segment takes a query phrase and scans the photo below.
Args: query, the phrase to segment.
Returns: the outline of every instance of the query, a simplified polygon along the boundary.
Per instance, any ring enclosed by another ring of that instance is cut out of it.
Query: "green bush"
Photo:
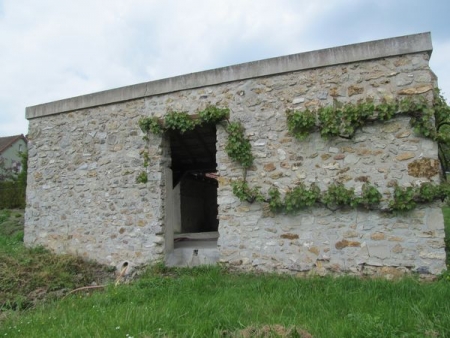
[[[21,182],[17,180],[12,180],[8,181],[4,181],[0,182],[0,209],[21,209],[25,208],[25,197],[26,185]]]
[[[25,197],[26,197],[27,175],[27,165],[28,155],[25,151],[25,153],[18,153],[21,157],[22,165],[22,170],[17,176],[13,175],[10,175],[1,180],[0,181],[0,209],[24,209],[26,204]]]

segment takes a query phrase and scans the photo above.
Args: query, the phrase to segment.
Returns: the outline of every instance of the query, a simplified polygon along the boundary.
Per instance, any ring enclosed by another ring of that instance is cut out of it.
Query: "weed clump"
[[[60,298],[72,289],[95,283],[99,284],[114,279],[114,273],[108,270],[105,266],[92,262],[87,262],[81,258],[70,255],[55,255],[43,247],[27,248],[23,246],[24,227],[23,222],[23,210],[0,210],[0,312],[7,310],[21,310],[30,308],[40,301]]]

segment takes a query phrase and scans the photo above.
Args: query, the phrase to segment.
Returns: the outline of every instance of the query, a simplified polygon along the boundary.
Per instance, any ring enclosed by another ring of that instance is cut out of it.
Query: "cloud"
[[[285,1],[274,2],[270,1],[213,1],[200,1],[180,2],[168,1],[161,14],[152,25],[158,27],[158,33],[150,32],[149,36],[143,39],[144,43],[151,45],[157,56],[146,62],[146,71],[151,79],[177,75],[212,68],[285,54],[285,50],[298,51],[298,48],[292,48],[293,42],[297,47],[301,33],[313,18],[321,12],[319,6],[306,1],[299,2]],[[139,27],[146,27],[146,23],[137,13],[133,13],[135,17],[129,18]],[[298,10],[299,4],[303,4],[302,10]],[[139,14],[146,13],[145,7]]]
[[[427,2],[416,1],[413,6],[404,0],[394,2],[385,0],[374,1],[338,0],[319,1],[267,0],[193,0],[189,1],[169,0],[164,1],[150,0],[83,0],[64,2],[53,0],[5,0],[0,2],[0,100],[0,135],[27,133],[27,123],[24,117],[25,106],[33,105],[141,82],[272,57],[370,40],[432,30],[435,48],[431,62],[446,92],[450,92],[447,62],[449,33],[446,27],[446,18],[450,4],[445,1],[435,1],[432,6]]]

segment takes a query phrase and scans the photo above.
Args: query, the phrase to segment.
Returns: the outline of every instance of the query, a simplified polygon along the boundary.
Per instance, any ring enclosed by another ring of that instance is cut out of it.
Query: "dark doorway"
[[[218,185],[217,178],[215,174],[217,170],[216,157],[216,124],[197,126],[194,130],[183,133],[175,132],[169,132],[170,141],[171,159],[171,164],[173,188],[179,196],[179,202],[180,224],[175,225],[174,232],[180,234],[208,232],[218,232],[218,226],[217,189]]]
[[[181,232],[184,233],[207,232],[218,230],[217,210],[217,181],[203,174],[198,174],[190,173],[182,177],[181,182],[180,192],[181,222]]]

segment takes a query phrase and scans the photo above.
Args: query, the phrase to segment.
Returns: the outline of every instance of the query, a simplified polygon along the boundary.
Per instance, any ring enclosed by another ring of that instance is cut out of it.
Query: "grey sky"
[[[271,57],[372,40],[431,31],[434,49],[430,64],[439,79],[439,84],[446,97],[450,98],[450,30],[447,20],[450,10],[450,0],[407,1],[401,0],[323,0],[319,1],[289,0],[270,1],[266,0],[177,0],[65,0],[0,0],[0,136],[27,133],[27,123],[24,117],[26,106],[33,105],[131,84]]]

